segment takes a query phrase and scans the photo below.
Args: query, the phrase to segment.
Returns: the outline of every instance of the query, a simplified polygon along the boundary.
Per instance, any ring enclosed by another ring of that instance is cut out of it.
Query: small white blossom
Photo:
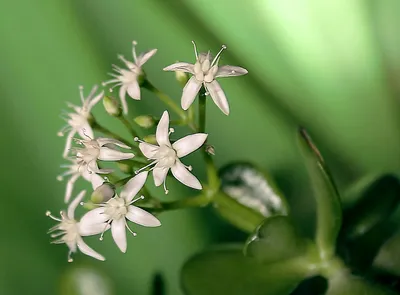
[[[100,238],[102,241],[104,232],[108,229],[106,225],[111,225],[111,231],[113,239],[120,250],[125,254],[127,247],[126,229],[135,236],[137,235],[129,228],[126,219],[137,224],[148,227],[156,227],[161,225],[160,221],[150,213],[131,204],[145,197],[142,196],[136,199],[133,199],[136,194],[142,189],[147,178],[148,172],[142,172],[128,181],[122,190],[120,196],[116,195],[105,203],[99,204],[100,208],[94,209],[88,212],[82,217],[80,222],[83,229],[91,229],[92,227],[103,226],[104,230]]]
[[[51,243],[57,244],[61,244],[65,243],[69,247],[68,259],[68,263],[73,261],[71,254],[76,252],[78,248],[82,253],[102,261],[106,259],[91,248],[83,241],[82,236],[86,236],[99,234],[104,230],[104,226],[97,225],[93,225],[82,230],[80,223],[76,221],[74,215],[74,211],[85,195],[85,191],[81,191],[78,195],[71,203],[68,208],[67,212],[63,211],[60,212],[61,218],[54,217],[49,210],[46,213],[47,216],[60,223],[50,229],[49,232],[52,238],[58,238]]]
[[[111,173],[113,169],[100,169],[97,164],[97,160],[108,161],[118,161],[123,160],[130,159],[134,157],[134,153],[127,153],[117,150],[116,146],[127,149],[131,149],[132,148],[119,141],[115,139],[105,138],[98,137],[100,138],[85,140],[78,140],[78,143],[84,146],[83,148],[75,148],[76,156],[78,165],[85,166],[90,173],[98,173],[102,174]]]
[[[166,178],[169,168],[176,179],[185,185],[197,189],[202,189],[202,186],[198,179],[189,172],[192,169],[191,166],[185,166],[179,159],[191,153],[201,147],[207,138],[208,134],[200,133],[189,135],[180,139],[171,145],[169,138],[170,133],[173,132],[173,128],[169,129],[169,115],[167,111],[164,111],[156,130],[156,139],[159,146],[140,141],[139,147],[142,152],[149,160],[153,160],[150,164],[142,168],[143,169],[152,166],[154,181],[156,186],[164,185],[165,192],[168,193],[166,186]],[[139,141],[137,137],[135,140]]]
[[[118,74],[109,73],[114,79],[109,80],[102,83],[104,86],[108,84],[116,84],[110,89],[111,91],[114,87],[121,86],[119,92],[119,96],[121,100],[122,107],[124,114],[128,114],[128,106],[126,100],[126,92],[132,98],[139,101],[141,97],[140,92],[140,87],[138,79],[143,75],[142,67],[157,51],[157,49],[153,49],[140,54],[138,57],[136,53],[136,48],[137,42],[133,40],[133,47],[132,51],[133,57],[133,62],[127,60],[121,55],[118,56],[119,59],[124,62],[127,69],[121,68],[113,64],[113,70]]]
[[[58,133],[59,136],[64,136],[65,133],[68,133],[66,143],[63,154],[63,157],[66,158],[71,147],[72,140],[75,134],[78,133],[82,139],[88,136],[92,138],[94,137],[92,128],[90,126],[89,120],[91,116],[90,112],[93,107],[101,100],[104,94],[104,90],[95,96],[98,88],[95,85],[86,99],[84,96],[83,93],[83,88],[82,86],[79,87],[82,106],[77,106],[70,103],[67,105],[74,111],[66,113],[67,118],[64,118],[67,123]]]
[[[194,40],[193,42],[196,59],[195,65],[184,62],[179,62],[164,68],[164,71],[179,71],[189,73],[193,75],[184,87],[181,99],[181,105],[184,110],[187,110],[193,102],[202,85],[203,85],[207,92],[211,97],[214,102],[224,114],[229,115],[229,105],[225,95],[220,85],[215,79],[222,77],[228,77],[245,75],[249,72],[242,67],[226,65],[224,66],[217,66],[222,52],[226,47],[224,44],[221,49],[213,60],[210,53],[211,52],[198,54]]]
[[[104,181],[102,177],[94,173],[90,173],[85,165],[80,165],[77,159],[67,159],[71,161],[71,164],[63,165],[60,167],[68,169],[62,175],[57,176],[57,180],[62,181],[66,175],[70,177],[67,182],[66,189],[64,199],[65,203],[69,202],[73,189],[75,182],[81,177],[92,184],[93,190],[100,186]]]

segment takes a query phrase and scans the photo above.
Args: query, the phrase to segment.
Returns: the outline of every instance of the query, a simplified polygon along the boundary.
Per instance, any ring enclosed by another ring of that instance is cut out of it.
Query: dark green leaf
[[[246,256],[253,257],[264,264],[272,263],[291,258],[304,254],[306,252],[308,244],[306,240],[298,236],[295,228],[287,216],[274,216],[266,219],[249,238],[245,246],[244,251]]]
[[[329,256],[334,254],[335,250],[336,241],[341,225],[342,213],[340,199],[336,188],[324,161],[321,154],[304,128],[300,128],[298,134],[300,146],[309,175],[317,205],[317,218],[316,241],[318,248],[325,253],[323,254]]]
[[[186,295],[278,295],[287,295],[305,278],[309,275],[307,267],[307,261],[298,259],[285,261],[281,263],[266,265],[259,264],[256,260],[244,256],[240,247],[226,249],[214,250],[199,254],[191,258],[184,266],[182,272],[182,285]]]
[[[221,189],[225,194],[225,198],[215,198],[215,204],[216,210],[227,220],[243,230],[252,232],[255,229],[254,224],[249,225],[246,221],[251,214],[252,218],[258,221],[257,225],[266,217],[278,215],[287,215],[289,210],[286,200],[270,177],[252,164],[239,162],[227,165],[220,170],[219,174],[221,181]],[[236,215],[232,216],[230,206],[246,208],[240,211],[246,216]]]

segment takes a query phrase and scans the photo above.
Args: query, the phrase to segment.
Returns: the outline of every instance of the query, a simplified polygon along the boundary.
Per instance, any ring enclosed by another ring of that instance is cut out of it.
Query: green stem
[[[208,205],[210,203],[211,199],[205,194],[201,194],[194,197],[186,198],[175,201],[169,202],[160,202],[160,207],[158,208],[151,208],[150,210],[153,212],[162,212],[166,211],[173,210],[188,208],[195,208],[204,207]]]
[[[130,133],[133,138],[137,137],[137,135],[131,124],[129,122],[125,117],[125,116],[122,115],[117,118],[123,123]]]
[[[120,141],[129,146],[132,146],[132,143],[126,140],[105,127],[101,125],[96,121],[94,121],[91,125],[92,128],[104,134]]]

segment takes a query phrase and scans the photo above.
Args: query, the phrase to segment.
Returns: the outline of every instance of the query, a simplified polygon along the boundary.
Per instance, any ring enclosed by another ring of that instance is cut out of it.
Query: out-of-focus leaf
[[[182,284],[185,294],[190,295],[265,295],[287,295],[305,278],[311,274],[307,268],[308,264],[304,259],[299,259],[289,260],[274,264],[268,265],[264,265],[259,263],[254,259],[244,256],[240,247],[235,248],[215,250],[202,253],[193,257],[184,265],[181,276],[182,278]]]
[[[160,273],[156,273],[153,278],[152,295],[165,295],[165,282],[163,277]]]
[[[317,218],[316,241],[318,248],[327,256],[332,255],[335,251],[336,240],[341,227],[342,213],[340,200],[338,192],[336,188],[320,152],[305,129],[299,128],[298,137],[301,149],[309,175],[317,205]]]
[[[382,246],[375,259],[373,263],[374,267],[396,275],[400,277],[400,230]]]
[[[268,264],[295,257],[305,253],[307,249],[308,244],[306,240],[298,236],[295,228],[287,216],[274,216],[266,219],[249,238],[245,246],[244,251],[246,256],[253,257],[262,263]]]
[[[60,295],[112,295],[114,294],[110,279],[105,274],[100,271],[96,267],[89,265],[71,264],[67,271],[62,275],[60,283]]]
[[[253,165],[248,163],[233,163],[224,167],[218,172],[221,180],[221,189],[225,195],[215,198],[214,206],[219,214],[233,224],[243,230],[251,232],[255,229],[254,224],[249,224],[248,220],[250,215],[260,223],[266,217],[278,215],[287,215],[289,210],[287,202],[285,198],[270,177],[269,177],[262,171]],[[238,211],[243,213],[243,215],[231,214],[231,206],[244,209]]]
[[[346,272],[347,273],[339,273],[330,279],[328,284],[329,286],[326,295],[396,295],[392,290],[386,289],[379,285],[370,282],[360,277],[354,276]]]

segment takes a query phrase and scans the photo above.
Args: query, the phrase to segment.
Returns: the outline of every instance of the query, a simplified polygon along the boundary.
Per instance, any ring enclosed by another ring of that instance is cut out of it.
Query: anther
[[[189,171],[193,171],[191,170],[193,169],[191,165],[187,166],[187,168]]]
[[[137,41],[133,40],[132,43],[135,47],[137,45]]]
[[[57,136],[62,137],[64,136],[64,133],[62,132],[57,132]]]
[[[57,179],[59,181],[63,181],[63,178],[61,175],[57,176],[56,180]]]
[[[49,216],[47,217],[51,216],[51,211],[46,211],[45,215],[46,213],[46,216]]]

